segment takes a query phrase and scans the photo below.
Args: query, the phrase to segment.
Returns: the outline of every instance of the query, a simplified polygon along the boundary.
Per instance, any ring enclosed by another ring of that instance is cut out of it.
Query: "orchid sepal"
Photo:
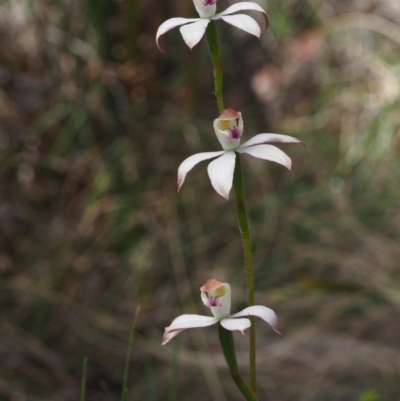
[[[261,12],[264,17],[266,24],[266,28],[267,30],[270,24],[268,15],[263,8],[256,3],[252,2],[249,2],[245,1],[247,2],[242,2],[234,4],[226,9],[226,10],[220,13],[215,15],[212,19],[216,20],[221,18],[221,17],[235,13],[235,12],[247,10],[248,11],[256,11]]]
[[[156,42],[157,46],[160,51],[164,52],[160,46],[159,43],[159,38],[164,34],[176,27],[184,25],[189,23],[198,21],[200,19],[194,18],[184,18],[176,17],[167,20],[160,25],[157,31],[156,38]]]

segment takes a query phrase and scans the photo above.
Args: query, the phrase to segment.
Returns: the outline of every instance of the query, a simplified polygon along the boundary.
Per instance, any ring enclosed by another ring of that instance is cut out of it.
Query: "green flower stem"
[[[257,399],[255,395],[249,388],[247,384],[240,374],[238,368],[235,351],[233,336],[232,332],[227,330],[220,325],[222,324],[218,324],[219,337],[222,349],[227,363],[230,369],[231,375],[237,386],[240,391],[247,401],[256,401]]]
[[[218,33],[214,21],[210,21],[207,27],[206,32],[206,36],[209,49],[212,61],[213,67],[214,78],[215,88],[215,96],[217,100],[218,107],[220,114],[224,110],[223,93],[223,70],[221,61],[219,48]]]
[[[247,285],[247,296],[248,306],[254,306],[254,281],[253,264],[251,244],[250,233],[247,214],[244,202],[244,189],[242,169],[240,155],[237,153],[234,173],[233,184],[237,207],[237,212],[240,230],[243,244],[245,260],[245,265]],[[251,322],[249,342],[250,352],[250,388],[256,395],[256,346],[255,323],[254,317],[250,317]]]
[[[237,153],[233,184],[237,205],[237,210],[240,230],[242,237],[246,268],[246,274],[248,301],[248,306],[254,305],[254,284],[252,255],[249,226],[244,201],[244,191],[242,170],[240,157]],[[206,30],[206,36],[214,70],[215,91],[218,107],[220,113],[224,110],[223,93],[223,72],[219,49],[218,34],[214,21],[211,20]],[[256,400],[256,386],[256,348],[255,325],[254,317],[250,317],[251,323],[249,340],[250,344],[250,394],[252,398],[246,398],[246,400]],[[233,338],[229,339],[227,334],[221,335],[222,328],[220,328],[220,338],[224,353],[227,362],[230,367],[233,379],[245,397],[247,396],[243,391],[243,382],[247,389],[249,388],[238,373],[237,368],[236,359],[228,360],[224,347],[223,341],[230,341],[228,346],[233,350],[234,357]]]

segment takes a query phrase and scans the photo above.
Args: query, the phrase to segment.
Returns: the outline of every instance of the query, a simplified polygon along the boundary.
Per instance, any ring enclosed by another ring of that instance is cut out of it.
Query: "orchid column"
[[[215,94],[220,115],[214,122],[214,129],[216,136],[222,147],[223,151],[200,153],[189,157],[180,166],[178,172],[178,190],[180,190],[189,171],[199,162],[215,158],[208,166],[208,172],[211,183],[216,192],[228,200],[233,185],[236,201],[239,226],[242,237],[245,258],[248,301],[249,309],[254,308],[254,285],[251,243],[249,225],[244,200],[243,177],[240,154],[245,153],[258,158],[276,162],[290,169],[291,165],[291,160],[285,153],[275,146],[267,144],[273,142],[290,143],[301,143],[298,139],[289,136],[277,134],[260,134],[240,145],[244,125],[241,113],[232,109],[225,109],[223,95],[223,70],[220,55],[217,29],[214,21],[222,20],[257,37],[261,36],[261,29],[254,19],[244,14],[232,14],[244,10],[251,10],[261,12],[265,18],[267,28],[269,24],[267,13],[257,4],[250,2],[243,2],[237,3],[220,13],[216,15],[216,0],[193,0],[196,9],[200,18],[173,18],[166,21],[159,27],[156,37],[157,46],[161,49],[159,45],[159,37],[174,28],[180,26],[180,31],[186,44],[191,50],[205,35],[207,40],[213,66],[215,90]],[[225,319],[221,319],[219,327],[220,339],[226,360],[231,370],[232,376],[246,400],[256,400],[256,372],[255,329],[254,320],[252,316],[239,331],[250,327],[250,389],[238,374],[232,334],[229,330],[236,330],[227,327]],[[209,326],[203,318],[192,321],[182,317],[192,315],[183,315],[175,320],[166,330],[163,345],[185,328]],[[223,285],[219,285],[213,290],[204,290],[205,286],[200,290],[212,294],[209,306],[216,317],[223,317],[228,316],[223,314],[216,315],[213,308],[222,308],[222,303],[218,305]],[[236,322],[232,327],[238,327]]]

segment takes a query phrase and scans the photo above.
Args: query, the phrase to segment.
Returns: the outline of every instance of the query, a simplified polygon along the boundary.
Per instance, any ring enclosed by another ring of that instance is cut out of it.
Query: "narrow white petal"
[[[262,13],[266,21],[266,28],[268,28],[269,24],[268,16],[264,9],[256,3],[252,2],[241,2],[233,5],[229,7],[224,11],[214,16],[212,19],[219,19],[223,16],[229,15],[234,13],[238,11],[247,10],[249,10],[258,11]]]
[[[179,316],[173,320],[171,324],[165,330],[169,332],[177,330],[181,330],[189,328],[201,327],[205,327],[216,323],[220,319],[213,317],[194,314],[185,314],[180,316]]]
[[[242,148],[238,148],[236,151],[240,153],[246,153],[251,155],[254,157],[266,160],[275,162],[280,164],[291,170],[292,161],[291,161],[290,157],[286,155],[283,151],[276,147],[272,145],[258,145],[249,147]]]
[[[160,36],[164,34],[174,28],[191,22],[197,21],[200,19],[196,18],[192,18],[190,19],[184,18],[172,18],[162,23],[158,29],[156,36],[156,40],[157,46],[159,50],[164,51],[160,48],[159,44],[159,40]]]
[[[186,314],[180,316],[173,320],[170,326],[165,328],[164,337],[163,335],[162,345],[164,345],[174,337],[182,331],[189,328],[206,327],[216,323],[220,320],[214,317],[205,316],[190,314]]]
[[[251,323],[249,319],[245,318],[237,319],[230,318],[226,318],[221,320],[221,325],[226,329],[232,331],[240,331],[244,336],[244,331],[250,327]]]
[[[200,162],[206,160],[222,155],[225,151],[220,151],[216,152],[209,152],[201,153],[193,155],[186,159],[182,162],[178,169],[178,192],[185,181],[186,176],[191,169]]]
[[[259,144],[266,143],[300,143],[304,145],[304,143],[298,139],[294,137],[286,135],[269,133],[262,133],[264,134],[259,134],[255,136],[241,145],[240,148],[242,148]]]
[[[246,308],[240,312],[230,316],[232,318],[236,317],[251,316],[255,316],[260,318],[270,325],[273,329],[273,330],[279,334],[281,334],[279,330],[278,318],[273,310],[264,306],[253,306]]]
[[[220,157],[209,164],[208,168],[208,172],[212,185],[218,194],[229,200],[229,194],[232,187],[236,156],[235,152],[231,151],[227,152]]]
[[[255,36],[259,38],[261,34],[261,29],[256,21],[252,18],[244,14],[236,14],[238,15],[228,16],[222,16],[221,19],[222,19],[226,22]]]
[[[190,49],[197,45],[204,35],[206,28],[210,21],[209,19],[202,19],[202,20],[183,26],[179,29],[185,42]]]
[[[166,344],[175,337],[183,330],[175,330],[177,331],[169,332],[165,332],[163,336],[161,345],[165,345]]]

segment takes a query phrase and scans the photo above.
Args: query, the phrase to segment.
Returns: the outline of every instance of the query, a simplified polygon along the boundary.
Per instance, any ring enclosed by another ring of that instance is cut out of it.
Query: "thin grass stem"
[[[127,401],[128,393],[129,389],[128,388],[128,384],[129,372],[131,357],[135,330],[137,321],[140,311],[140,306],[137,306],[132,324],[130,331],[129,337],[127,354],[125,364],[123,376],[122,392],[121,397],[121,401]]]
[[[178,401],[178,384],[179,362],[179,341],[175,341],[174,344],[173,353],[172,374],[170,389],[170,398],[169,396],[170,401]]]
[[[83,361],[83,369],[81,386],[80,397],[80,401],[85,401],[86,395],[86,390],[87,372],[87,367],[88,361],[86,357],[85,357]]]
[[[254,274],[252,253],[250,232],[247,214],[244,199],[244,186],[242,168],[240,156],[241,155],[237,154],[234,174],[233,185],[237,208],[237,212],[240,230],[242,238],[244,252],[247,287],[247,300],[248,306],[254,306]],[[250,352],[250,388],[256,395],[256,346],[255,323],[254,317],[250,317],[251,322],[249,342]]]

